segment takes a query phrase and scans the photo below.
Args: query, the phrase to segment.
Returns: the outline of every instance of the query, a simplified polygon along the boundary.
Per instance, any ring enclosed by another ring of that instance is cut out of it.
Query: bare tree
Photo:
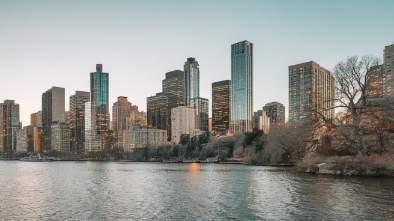
[[[364,141],[360,124],[364,113],[364,109],[367,104],[367,91],[376,78],[372,77],[368,77],[367,74],[371,67],[379,65],[381,59],[368,55],[359,58],[358,56],[349,57],[344,61],[339,62],[335,67],[333,73],[335,79],[336,99],[335,97],[336,108],[345,108],[351,117],[352,132],[352,136],[349,140],[351,141],[351,145],[359,154],[367,154],[367,149]]]

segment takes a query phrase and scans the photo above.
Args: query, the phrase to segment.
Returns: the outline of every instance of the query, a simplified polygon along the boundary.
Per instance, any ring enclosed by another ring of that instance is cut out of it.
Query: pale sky
[[[254,45],[254,111],[260,109],[268,102],[277,101],[284,104],[288,112],[288,66],[312,60],[331,71],[336,63],[349,56],[371,54],[382,58],[384,46],[394,44],[394,1],[390,0],[333,0],[329,1],[317,0],[281,0],[273,1],[223,0],[189,1],[185,0],[103,1],[95,0],[87,1],[71,0],[65,1],[43,0],[37,1],[25,0],[0,0],[0,102],[9,98],[20,104],[21,119],[24,127],[30,123],[30,114],[41,109],[41,94],[53,86],[64,87],[66,91],[66,110],[68,110],[69,98],[76,90],[90,91],[89,73],[94,72],[96,63],[103,63],[103,72],[109,72],[110,109],[118,96],[127,96],[132,105],[138,105],[140,110],[146,111],[146,98],[162,90],[161,84],[166,72],[178,69],[182,70],[184,62],[190,57],[196,58],[200,66],[200,95],[211,100],[211,86],[213,82],[230,79],[231,74],[230,57],[231,44],[245,40],[251,41]]]

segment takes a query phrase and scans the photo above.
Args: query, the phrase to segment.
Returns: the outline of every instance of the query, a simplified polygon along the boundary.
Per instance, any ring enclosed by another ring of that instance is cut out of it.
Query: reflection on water
[[[0,181],[1,187],[0,216],[2,220],[171,220],[390,220],[394,219],[394,179],[386,178],[320,176],[293,172],[286,168],[257,167],[237,165],[208,164],[113,163],[93,162],[32,162],[0,161]]]

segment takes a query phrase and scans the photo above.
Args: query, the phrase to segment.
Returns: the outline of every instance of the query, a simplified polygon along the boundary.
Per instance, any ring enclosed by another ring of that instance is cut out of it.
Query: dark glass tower
[[[90,73],[90,81],[91,103],[92,129],[95,133],[100,135],[106,133],[110,128],[109,102],[109,74],[102,71],[102,64],[96,64],[96,72]]]
[[[199,65],[195,58],[188,58],[184,65],[185,84],[184,85],[184,106],[189,106],[193,107],[194,106],[193,102],[195,99],[200,97],[199,90],[199,80],[200,76],[199,69]]]
[[[217,133],[226,132],[229,130],[230,110],[230,102],[231,82],[232,81],[228,80],[221,81],[212,83],[212,129]]]
[[[19,129],[21,129],[21,124],[19,120],[20,116],[19,115],[19,104],[16,104],[14,100],[5,100],[4,103],[0,103],[0,151],[7,153],[9,157],[15,152],[16,148],[16,134]]]
[[[75,95],[70,96],[70,121],[69,128],[70,126],[71,152],[76,152],[78,153],[83,152],[85,140],[85,103],[90,101],[90,93],[82,91],[76,91]]]

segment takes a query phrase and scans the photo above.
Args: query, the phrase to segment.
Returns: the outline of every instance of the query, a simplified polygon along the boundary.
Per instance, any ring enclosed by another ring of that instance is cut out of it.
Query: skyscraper
[[[166,73],[166,77],[162,82],[162,92],[165,93],[177,95],[176,98],[174,106],[183,106],[184,102],[184,93],[185,75],[183,71],[179,70],[173,70],[175,71],[168,72]]]
[[[212,129],[217,133],[225,132],[226,134],[229,129],[230,114],[231,92],[231,82],[232,81],[228,80],[221,81],[212,83]]]
[[[368,71],[366,75],[366,86],[367,84],[366,92],[368,97],[381,97],[383,96],[384,80],[383,65],[378,65],[371,67]]]
[[[96,64],[96,72],[90,73],[90,86],[91,100],[90,98],[91,105],[93,130],[98,134],[103,134],[107,132],[110,128],[109,104],[109,74],[102,71],[102,64]]]
[[[231,45],[231,108],[230,112],[231,114],[230,129],[231,133],[235,134],[240,133],[244,133],[252,130],[253,102],[253,44],[247,40],[240,42]]]
[[[115,138],[114,136],[115,142],[115,147],[123,147],[123,131],[128,130],[131,126],[131,124],[132,106],[130,102],[128,102],[127,97],[120,96],[119,98],[118,96],[117,102],[114,103],[112,107],[112,128],[114,132]]]
[[[200,81],[199,65],[195,58],[189,57],[191,58],[188,58],[184,65],[184,95],[184,105],[193,107],[194,106],[192,102],[196,98],[200,97],[199,91]]]
[[[16,104],[14,100],[5,100],[4,103],[0,103],[0,151],[6,153],[10,157],[16,151],[17,139],[17,131],[21,129],[20,116],[19,104]]]
[[[74,95],[70,96],[70,124],[69,122],[70,134],[71,145],[70,147],[71,151],[75,153],[79,153],[83,152],[85,140],[85,104],[90,101],[90,93],[82,91],[76,91]]]
[[[42,111],[37,111],[39,112],[33,113],[31,114],[30,123],[32,126],[41,127],[42,127]]]
[[[52,122],[65,122],[65,89],[58,87],[53,87],[42,94],[42,125],[43,129],[41,141],[42,140],[41,151],[51,150],[51,128]]]
[[[394,44],[387,46],[384,48],[383,59],[384,83],[383,86],[384,93],[384,96],[394,96],[394,77],[392,71],[393,66],[394,68]]]
[[[285,126],[285,106],[282,104],[276,101],[268,103],[262,108],[264,112],[265,111],[270,120],[270,124],[271,128],[275,128],[279,126]]]
[[[196,118],[195,122],[196,124],[195,128],[204,131],[209,131],[209,127],[208,123],[209,119],[209,103],[208,99],[199,97],[193,99],[192,102],[194,104],[194,108],[196,112]]]
[[[193,107],[183,106],[178,106],[180,107],[173,108],[171,111],[171,119],[172,123],[171,124],[173,133],[172,134],[171,142],[177,144],[180,142],[181,136],[183,134],[188,134],[192,136],[193,136],[195,129],[196,121],[195,123],[196,116],[196,112],[194,108]]]
[[[334,78],[329,71],[312,61],[289,66],[289,122],[292,124],[298,124],[308,122],[312,122],[321,118],[322,116],[328,120],[333,119],[334,115],[334,109],[331,108],[334,106],[334,98],[335,94],[334,87],[335,82]]]

